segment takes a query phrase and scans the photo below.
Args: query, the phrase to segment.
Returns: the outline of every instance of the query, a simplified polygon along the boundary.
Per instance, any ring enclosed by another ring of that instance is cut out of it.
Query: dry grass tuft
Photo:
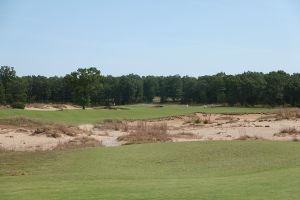
[[[217,117],[215,120],[229,121],[231,121],[235,119],[234,117],[230,116],[219,116],[221,117]]]
[[[97,128],[103,129],[107,129],[119,131],[120,130],[124,132],[128,132],[129,128],[128,122],[119,120],[113,120],[107,119],[109,120],[104,120],[104,121],[101,125],[97,124],[94,126]]]
[[[90,137],[79,137],[65,143],[61,143],[54,149],[71,149],[81,147],[79,148],[87,147],[91,147],[102,146],[102,143],[95,139]]]
[[[25,128],[33,128],[35,127],[44,125],[46,123],[36,120],[29,119],[21,116],[17,116],[17,117],[10,118],[6,118],[0,119],[0,125],[15,126]]]
[[[283,108],[276,111],[276,116],[277,120],[286,119],[293,119],[300,118],[300,109],[298,108]]]
[[[76,127],[70,125],[62,124],[53,124],[49,125],[45,125],[36,129],[32,134],[33,135],[40,135],[42,134],[48,136],[46,137],[51,137],[56,138],[60,137],[63,135],[72,136],[72,137],[77,135],[83,131]]]
[[[184,124],[190,123],[196,125],[210,124],[214,122],[211,119],[211,114],[206,114],[208,115],[204,115],[201,117],[194,117],[191,119],[185,121]]]
[[[170,141],[171,139],[169,135],[167,134],[167,130],[168,128],[166,123],[157,124],[149,125],[144,121],[139,121],[135,127],[133,127],[134,130],[127,135],[118,137],[119,142],[120,141],[125,141],[127,145],[128,144],[133,144],[150,143],[163,142]]]
[[[16,117],[12,118],[8,118],[0,119],[0,125],[8,126],[17,127],[16,131],[21,132],[29,132],[33,131],[32,135],[46,135],[47,137],[51,137],[56,138],[60,137],[63,135],[71,136],[75,136],[80,133],[81,133],[86,131],[81,130],[77,127],[71,125],[63,124],[59,124],[47,122],[43,122],[38,120],[29,119],[24,117]]]
[[[298,130],[294,127],[287,127],[289,128],[285,128],[281,129],[279,133],[275,133],[274,136],[281,136],[292,135],[296,136],[294,135],[300,135],[300,131]]]
[[[182,132],[180,133],[169,135],[172,137],[177,138],[192,139],[201,139],[202,137],[198,135],[193,134],[193,133],[186,132]]]
[[[238,140],[264,140],[264,138],[256,136],[242,135],[237,138],[235,139]]]

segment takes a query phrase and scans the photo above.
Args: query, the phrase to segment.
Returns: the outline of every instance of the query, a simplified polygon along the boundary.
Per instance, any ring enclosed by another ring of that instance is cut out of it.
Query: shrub
[[[25,107],[25,103],[21,102],[15,102],[10,105],[10,106],[15,109],[24,109]]]

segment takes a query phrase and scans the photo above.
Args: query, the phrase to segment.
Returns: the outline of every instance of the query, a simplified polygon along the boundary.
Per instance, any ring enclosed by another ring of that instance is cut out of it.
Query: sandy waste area
[[[286,119],[280,119],[274,114],[240,114],[236,115],[216,114],[209,114],[198,113],[187,116],[181,116],[142,121],[149,126],[163,124],[167,127],[166,132],[171,141],[175,142],[188,141],[225,140],[262,140],[285,141],[296,141],[300,140],[300,118]],[[37,126],[33,127],[19,126],[0,124],[0,148],[5,150],[24,151],[49,150],[66,146],[86,145],[89,146],[118,146],[126,143],[126,141],[119,140],[118,138],[130,134],[141,121],[120,121],[118,122],[112,122],[100,124],[84,124],[77,127],[68,128],[64,127],[56,128],[59,133],[53,132],[52,128],[41,129]],[[127,125],[123,128],[117,125],[121,123]]]

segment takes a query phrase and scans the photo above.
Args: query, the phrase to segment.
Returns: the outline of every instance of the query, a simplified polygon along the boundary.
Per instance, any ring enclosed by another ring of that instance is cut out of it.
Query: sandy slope
[[[166,123],[168,127],[168,133],[172,138],[173,141],[191,141],[214,140],[234,140],[246,135],[250,137],[255,137],[261,139],[272,140],[289,141],[295,138],[300,139],[300,135],[294,136],[274,136],[274,134],[279,132],[284,128],[294,127],[300,131],[300,123],[299,119],[286,120],[288,119],[280,120],[276,119],[275,115],[269,114],[254,114],[234,115],[212,114],[203,114],[199,113],[194,115],[173,117],[155,120],[147,120],[148,125],[155,124]],[[63,135],[57,138],[48,137],[45,135],[32,135],[32,130],[16,127],[5,126],[1,125],[0,128],[0,147],[5,149],[23,151],[43,150],[52,149],[59,145],[69,142],[75,138],[88,137],[96,140],[104,146],[115,146],[122,145],[122,142],[117,140],[118,137],[129,133],[132,127],[136,126],[138,121],[127,122],[129,129],[128,131],[115,130],[111,128],[100,127],[101,125],[96,126],[89,124],[78,126],[84,132],[74,136]],[[201,123],[196,122],[197,118]]]

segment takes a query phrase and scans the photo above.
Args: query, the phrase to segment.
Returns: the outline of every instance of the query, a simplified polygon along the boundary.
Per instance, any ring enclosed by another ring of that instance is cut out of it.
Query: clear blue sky
[[[48,76],[65,74],[75,70],[79,67],[97,66],[105,74],[119,75],[133,73],[141,75],[172,75],[177,74],[195,76],[213,74],[223,71],[228,74],[234,74],[246,71],[258,71],[267,72],[281,69],[291,73],[300,71],[300,0],[253,0],[249,1],[203,0],[90,0],[51,0],[47,1],[21,0],[0,0],[0,65],[7,65],[15,67],[19,75],[39,74]]]

